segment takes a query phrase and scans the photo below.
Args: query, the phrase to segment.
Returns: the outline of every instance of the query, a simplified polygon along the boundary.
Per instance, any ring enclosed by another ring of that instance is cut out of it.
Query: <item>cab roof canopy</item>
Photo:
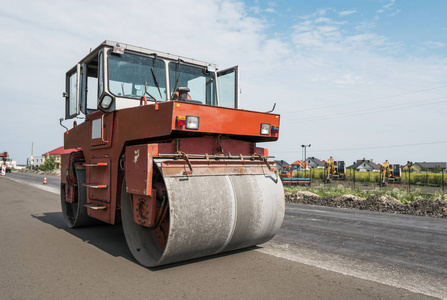
[[[213,68],[218,69],[218,65],[216,64],[206,62],[198,60],[180,56],[168,53],[158,51],[136,46],[114,41],[106,40],[98,46],[80,61],[81,63],[87,60],[90,60],[92,56],[96,56],[97,52],[105,46],[113,47],[117,51],[122,51],[126,52],[126,51],[143,54],[150,55],[154,55],[158,57],[174,61],[181,61],[187,63],[205,67],[209,67]]]

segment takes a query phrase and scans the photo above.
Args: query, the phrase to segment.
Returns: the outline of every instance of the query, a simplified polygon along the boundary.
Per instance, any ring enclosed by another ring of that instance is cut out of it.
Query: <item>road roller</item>
[[[285,208],[283,186],[267,149],[258,147],[258,143],[278,140],[280,116],[271,112],[256,112],[239,108],[239,66],[220,70],[215,64],[112,41],[104,41],[66,73],[65,104],[65,118],[59,120],[64,129],[64,148],[71,151],[61,157],[61,202],[63,219],[70,229],[104,223],[121,224],[130,251],[138,263],[146,267],[154,267],[253,246],[267,242],[277,233],[283,221]],[[68,125],[69,118],[74,122]]]

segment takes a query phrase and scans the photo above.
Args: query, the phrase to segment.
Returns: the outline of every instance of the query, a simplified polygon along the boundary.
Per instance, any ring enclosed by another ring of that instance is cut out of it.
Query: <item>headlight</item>
[[[261,127],[260,132],[261,135],[269,135],[270,133],[270,126],[272,125],[265,123],[261,123]]]
[[[186,129],[197,130],[198,130],[199,126],[199,117],[197,116],[186,116]]]
[[[113,100],[111,96],[107,95],[105,96],[104,96],[100,103],[100,106],[104,109],[108,109],[110,106]]]

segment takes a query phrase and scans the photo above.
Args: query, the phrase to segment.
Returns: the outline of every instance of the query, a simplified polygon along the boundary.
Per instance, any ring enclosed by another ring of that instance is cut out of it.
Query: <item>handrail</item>
[[[101,139],[104,143],[108,143],[110,141],[106,141],[104,138],[104,126],[105,128],[104,124],[105,126],[104,122],[104,118],[105,114],[104,113],[101,117]]]
[[[244,155],[234,155],[236,156],[230,155],[218,155],[198,154],[187,154],[188,158],[191,159],[212,159],[221,160],[230,159],[239,160],[242,158],[246,160],[252,160],[252,161],[256,160],[264,162],[263,158],[269,159],[271,158],[275,158],[275,156],[264,156],[258,155],[254,156]],[[156,158],[165,158],[178,159],[183,158],[183,155],[179,153],[175,154],[159,154],[153,157]]]

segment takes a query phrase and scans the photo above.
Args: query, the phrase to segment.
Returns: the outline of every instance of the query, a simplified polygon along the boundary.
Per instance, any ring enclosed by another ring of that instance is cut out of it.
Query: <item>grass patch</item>
[[[342,185],[319,185],[319,186],[308,188],[309,187],[291,186],[285,186],[284,189],[287,192],[293,193],[297,191],[309,191],[318,195],[322,197],[334,197],[348,194],[353,195],[358,197],[367,198],[373,195],[388,195],[398,200],[403,203],[412,202],[425,199],[440,199],[445,200],[445,194],[441,192],[436,192],[431,195],[424,194],[419,188],[409,193],[407,191],[396,188],[383,188],[381,189],[378,187],[372,190],[366,191],[358,188],[352,189],[350,187],[346,187]]]
[[[442,184],[447,185],[447,173],[443,174],[441,173],[419,172],[411,172],[410,175],[406,172],[402,172],[401,179],[403,184],[408,184],[409,179],[410,177],[410,184],[413,185],[420,184],[418,185],[437,186],[442,186]],[[354,175],[355,177],[355,181],[359,183],[380,183],[382,179],[381,178],[381,172],[366,172],[354,171],[351,169],[346,170],[346,180],[352,182],[354,181]],[[305,177],[309,177],[313,180],[323,180],[327,177],[327,173],[325,169],[312,169],[306,172],[302,171],[294,172],[294,177],[302,178]]]

